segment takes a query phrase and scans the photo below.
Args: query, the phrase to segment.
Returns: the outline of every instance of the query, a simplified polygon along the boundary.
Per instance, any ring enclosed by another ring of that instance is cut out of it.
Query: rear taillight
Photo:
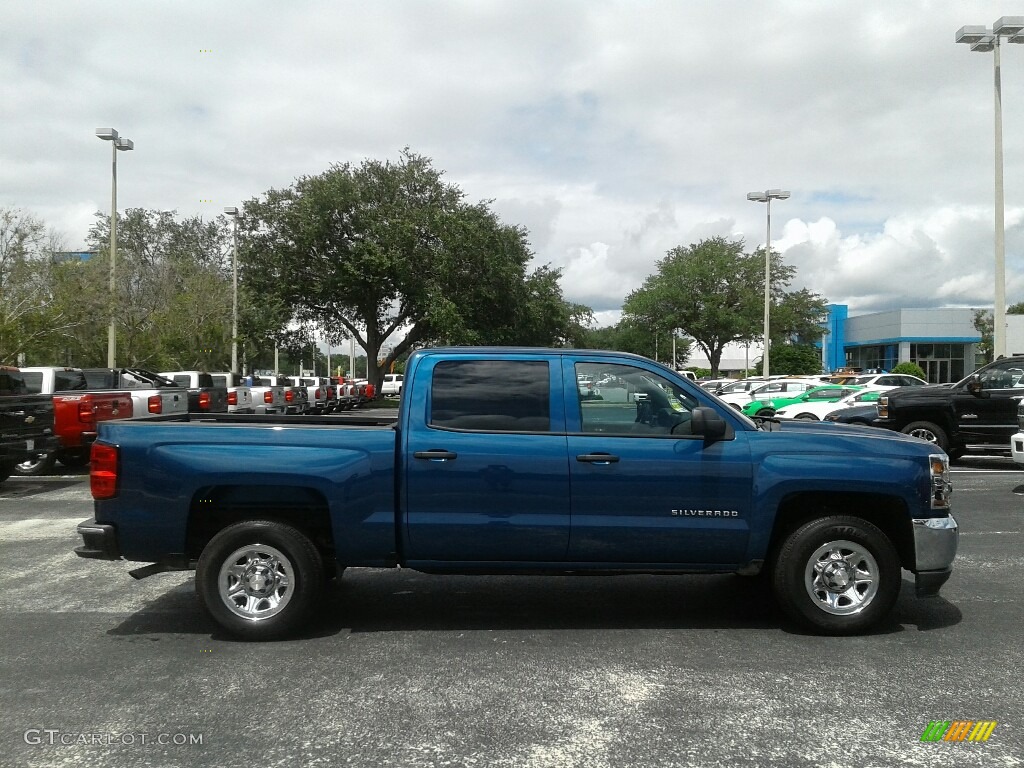
[[[78,417],[80,422],[90,424],[95,422],[95,406],[90,400],[80,400],[78,404]]]
[[[318,387],[315,391],[315,399],[322,399],[321,391]]]
[[[108,499],[117,496],[119,448],[102,443],[97,442],[92,445],[90,453],[90,485],[91,493],[94,499]]]
[[[211,396],[209,392],[199,392],[198,404],[200,409],[205,410],[209,409],[211,404]]]
[[[273,401],[273,395],[272,391],[268,391],[264,392],[264,400],[266,404],[271,404]]]
[[[294,392],[293,392],[289,390],[285,394],[285,399],[288,403],[293,401],[295,396]]]
[[[227,402],[229,406],[237,406],[238,402],[238,397],[237,392],[229,392],[227,396]]]
[[[152,414],[162,414],[162,400],[160,395],[153,395],[148,398],[148,412]]]

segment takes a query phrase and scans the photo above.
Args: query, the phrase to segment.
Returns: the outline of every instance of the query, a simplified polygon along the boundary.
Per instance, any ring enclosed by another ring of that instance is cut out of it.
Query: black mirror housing
[[[707,440],[718,440],[726,437],[728,430],[728,424],[715,409],[708,407],[697,407],[692,410],[690,426],[692,434],[702,436]]]

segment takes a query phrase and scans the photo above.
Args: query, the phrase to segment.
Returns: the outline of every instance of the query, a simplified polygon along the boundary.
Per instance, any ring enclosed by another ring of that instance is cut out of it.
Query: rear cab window
[[[498,432],[551,432],[551,387],[550,362],[541,360],[456,360],[439,360],[432,371],[428,424],[432,427],[444,429]]]

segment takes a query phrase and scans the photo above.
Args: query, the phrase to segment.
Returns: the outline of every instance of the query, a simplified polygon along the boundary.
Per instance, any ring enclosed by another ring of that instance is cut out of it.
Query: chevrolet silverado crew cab
[[[397,417],[310,417],[300,421],[276,416],[190,415],[103,423],[90,457],[94,518],[80,524],[80,557],[148,562],[132,574],[138,578],[168,570],[196,569],[195,583],[202,605],[228,632],[246,639],[268,639],[292,632],[316,609],[326,580],[352,566],[409,568],[428,573],[764,573],[787,616],[819,633],[846,634],[864,632],[888,615],[902,586],[901,568],[914,574],[918,596],[935,595],[950,575],[959,534],[951,513],[948,457],[933,445],[899,433],[812,422],[753,421],[668,368],[640,356],[601,351],[461,347],[420,350],[409,358]],[[606,381],[600,399],[584,398],[577,385],[580,375]]]
[[[1017,409],[1024,396],[1024,355],[1000,359],[987,365],[954,384],[902,387],[888,391],[880,396],[877,405],[878,417],[871,425],[902,432],[928,441],[955,459],[965,454],[997,450],[1004,453],[1011,451],[1010,439],[1018,430]]]

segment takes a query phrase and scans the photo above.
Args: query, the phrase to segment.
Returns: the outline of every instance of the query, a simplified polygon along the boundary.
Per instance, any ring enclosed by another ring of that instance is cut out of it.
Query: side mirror
[[[692,411],[690,424],[691,434],[704,436],[706,441],[719,440],[726,436],[728,429],[728,424],[715,409],[707,407],[697,407]]]
[[[985,395],[983,385],[979,374],[975,374],[970,377],[966,385],[966,390],[971,394],[977,397],[984,397]]]

